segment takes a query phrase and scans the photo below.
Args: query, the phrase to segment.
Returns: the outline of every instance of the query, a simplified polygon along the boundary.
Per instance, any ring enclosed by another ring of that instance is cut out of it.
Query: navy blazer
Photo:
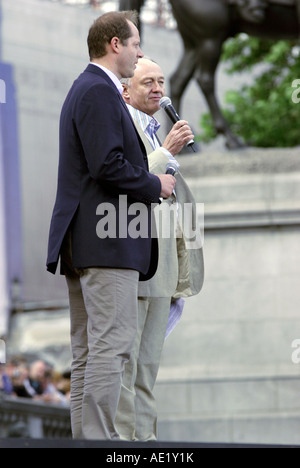
[[[157,242],[151,240],[151,204],[158,203],[161,191],[161,183],[157,177],[149,173],[146,151],[120,93],[106,73],[91,63],[77,79],[70,90],[62,109],[60,123],[60,150],[57,195],[50,228],[47,265],[48,272],[56,273],[62,243],[70,227],[72,236],[72,250],[73,268],[103,267],[133,269],[141,272],[141,279],[147,279],[153,275],[157,266]],[[145,222],[145,208],[147,221],[147,236],[143,225],[140,237],[130,234],[130,223],[138,228],[137,217],[141,211],[137,210],[141,205],[144,209],[143,219]],[[110,218],[110,235],[106,237],[98,231],[99,222],[104,224]],[[116,225],[116,235],[112,235],[114,231],[114,218]]]

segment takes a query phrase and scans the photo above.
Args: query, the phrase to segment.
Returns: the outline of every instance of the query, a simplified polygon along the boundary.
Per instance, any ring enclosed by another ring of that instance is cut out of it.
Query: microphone
[[[165,110],[166,113],[170,119],[173,123],[174,124],[181,120],[174,107],[173,107],[171,99],[166,96],[161,98],[160,103],[160,107]],[[187,146],[191,148],[195,153],[196,151],[194,147],[194,140],[191,140],[191,141],[187,143]]]
[[[166,166],[166,174],[171,174],[169,175],[175,176],[178,171],[178,164],[176,163],[169,162]]]

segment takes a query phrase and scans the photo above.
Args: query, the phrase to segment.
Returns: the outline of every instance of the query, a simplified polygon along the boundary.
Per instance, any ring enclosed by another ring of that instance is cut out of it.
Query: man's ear
[[[123,88],[123,92],[122,94],[124,101],[128,104],[130,104],[130,99],[129,86],[126,84],[122,84]]]
[[[119,53],[120,51],[120,39],[117,37],[113,37],[110,43],[111,46],[113,51],[116,53]]]

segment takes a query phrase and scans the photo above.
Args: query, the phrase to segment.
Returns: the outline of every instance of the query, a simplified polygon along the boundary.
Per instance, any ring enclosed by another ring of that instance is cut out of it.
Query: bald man
[[[138,332],[133,352],[130,361],[126,364],[116,422],[121,439],[145,441],[156,440],[158,436],[156,402],[153,394],[168,326],[173,319],[170,315],[170,308],[176,311],[182,307],[183,298],[198,294],[202,288],[204,276],[203,255],[201,246],[188,250],[185,237],[173,235],[168,238],[163,238],[161,231],[158,235],[159,247],[159,262],[157,272],[151,280],[139,285],[138,316]],[[159,125],[154,116],[160,108],[159,102],[165,93],[165,76],[160,66],[151,60],[144,58],[139,61],[132,79],[122,80],[124,88],[123,96],[139,133],[147,151],[150,172],[157,174],[165,172],[168,162],[179,165],[174,158],[194,136],[187,122],[183,121],[176,123],[162,145],[157,136]],[[194,199],[180,172],[176,176],[176,186],[172,196],[155,209],[162,212],[165,220],[166,214],[177,211],[177,204],[183,205],[189,203],[192,208],[192,223],[196,225],[196,207]],[[170,216],[170,233],[183,233],[183,228],[179,221]]]

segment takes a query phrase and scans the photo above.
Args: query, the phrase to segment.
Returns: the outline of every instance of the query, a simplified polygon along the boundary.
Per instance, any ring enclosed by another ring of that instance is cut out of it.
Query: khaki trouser
[[[122,377],[125,363],[129,360],[136,335],[137,325],[137,295],[139,275],[138,271],[102,268],[93,268],[79,271],[67,276],[69,292],[71,319],[71,341],[73,357],[71,372],[71,424],[74,438],[103,440],[120,438],[115,425],[116,412],[120,396]]]
[[[157,412],[155,399],[153,395],[153,391],[159,368],[162,350],[164,343],[170,309],[171,298],[139,298],[138,332],[136,338],[133,352],[129,361],[125,366],[121,395],[117,415],[116,424],[122,440],[133,440],[148,441],[157,439]]]

